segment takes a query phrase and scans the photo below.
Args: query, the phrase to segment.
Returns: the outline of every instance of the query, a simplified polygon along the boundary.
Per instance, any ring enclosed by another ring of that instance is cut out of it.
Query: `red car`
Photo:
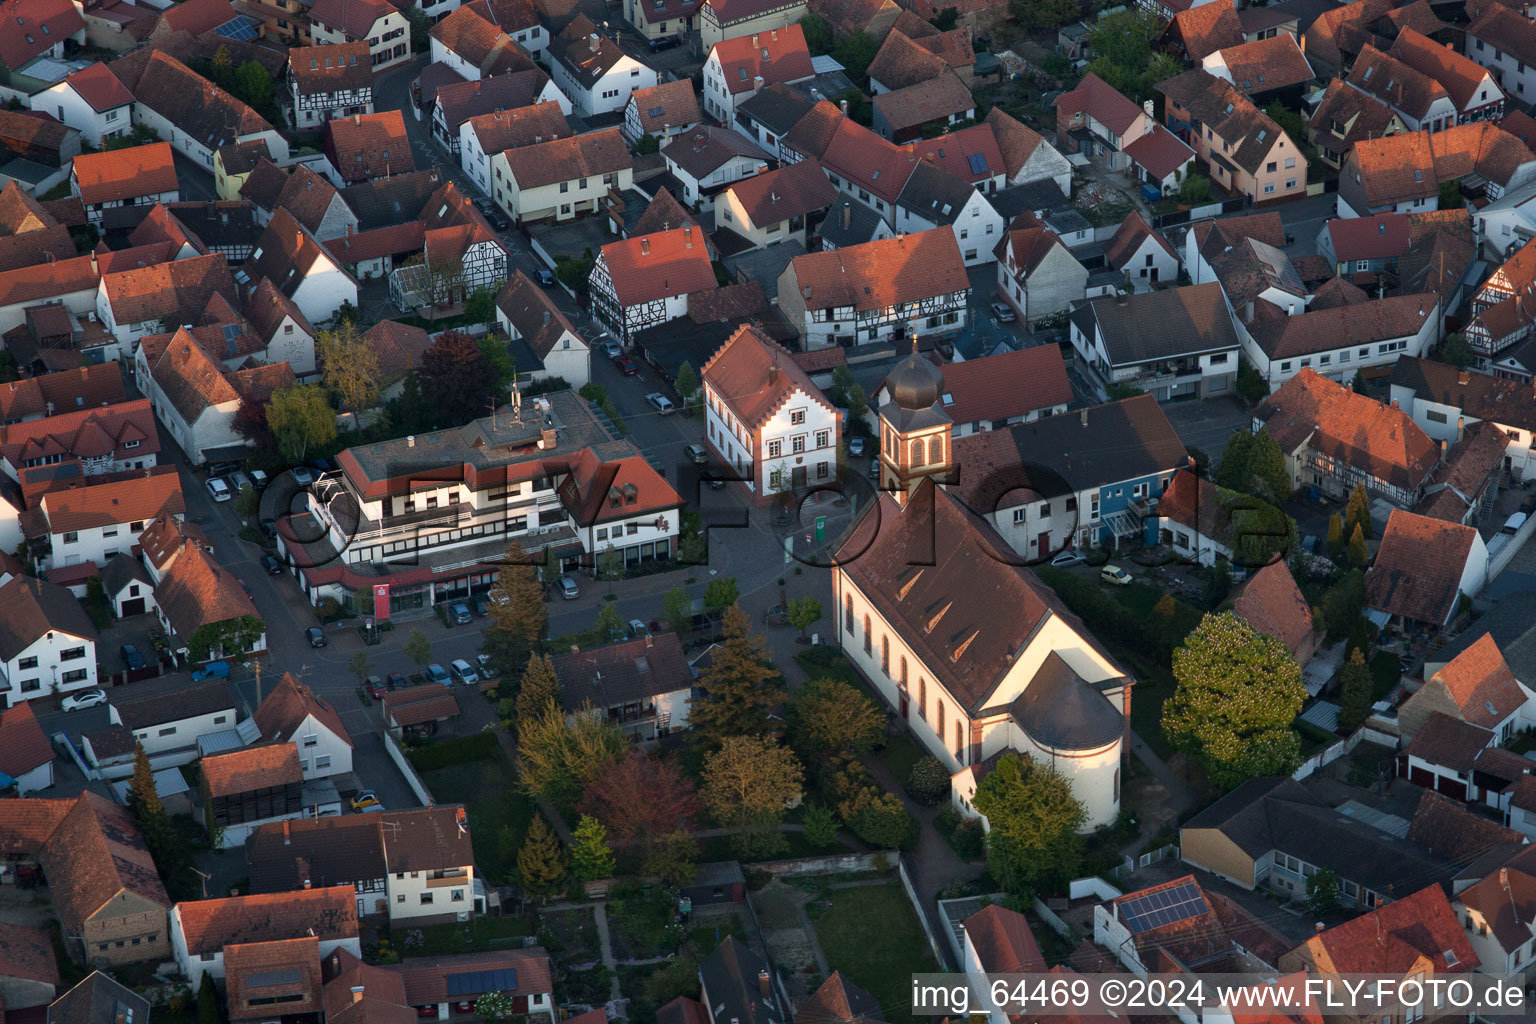
[[[428,1006],[419,1006],[415,1008],[419,1018],[436,1018],[438,1014],[437,1005],[430,1005]]]
[[[634,376],[637,372],[637,366],[629,356],[622,354],[613,358],[614,365],[626,376]]]
[[[370,697],[376,700],[382,700],[384,695],[387,691],[384,681],[379,677],[375,675],[369,675],[365,682],[365,688]]]

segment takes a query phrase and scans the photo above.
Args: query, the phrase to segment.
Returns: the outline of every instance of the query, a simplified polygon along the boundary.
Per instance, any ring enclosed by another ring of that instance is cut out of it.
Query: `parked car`
[[[650,635],[650,629],[644,621],[639,619],[631,619],[627,624],[627,629],[630,637],[636,639]]]
[[[228,661],[222,660],[217,660],[208,663],[192,673],[192,681],[200,681],[215,678],[227,679],[230,675],[230,665]]]
[[[990,307],[992,312],[997,320],[1002,323],[1009,323],[1016,322],[1017,317],[1013,310],[1006,303],[998,302],[993,302]]]
[[[358,811],[368,807],[378,806],[380,802],[375,792],[370,790],[361,792],[352,797],[350,804],[352,811]]]
[[[305,635],[312,648],[321,648],[326,646],[328,641],[323,631],[320,627],[309,627],[305,629]]]
[[[862,457],[865,452],[865,438],[859,434],[848,438],[847,443],[848,451],[851,456],[858,457]]]
[[[476,656],[476,662],[477,670],[482,679],[490,679],[495,678],[498,674],[494,666],[493,661],[490,655],[481,653]]]
[[[145,668],[146,662],[142,655],[133,644],[123,644],[120,648],[120,654],[126,668],[131,672]]]
[[[258,469],[251,469],[248,473],[252,485],[259,490],[266,486],[269,478],[266,472]]]
[[[364,688],[371,698],[377,700],[382,699],[386,691],[384,681],[379,677],[375,675],[368,675],[364,683]]]
[[[701,479],[707,481],[710,489],[715,490],[719,490],[725,487],[725,481],[712,472],[707,471],[701,474]]]
[[[450,665],[450,675],[464,685],[476,684],[479,680],[479,676],[475,669],[465,659],[455,659]]]
[[[240,578],[237,578],[236,581],[243,591],[249,600],[254,601],[254,594],[251,588],[247,582]]]
[[[234,491],[237,494],[246,487],[254,487],[249,475],[242,471],[237,471],[227,475],[227,481]]]
[[[1516,534],[1526,522],[1529,517],[1527,513],[1523,512],[1517,512],[1508,517],[1502,528],[1502,532],[1509,534]]]
[[[216,502],[223,502],[228,501],[234,496],[234,492],[227,481],[220,477],[210,477],[206,482],[206,488],[212,499]]]
[[[262,557],[262,564],[268,574],[273,575],[281,574],[284,570],[282,563],[274,556],[267,554]]]
[[[308,467],[302,466],[292,468],[291,474],[296,482],[302,487],[307,487],[313,484],[315,480],[315,473]]]
[[[645,396],[645,401],[658,411],[658,413],[665,415],[674,412],[675,408],[674,404],[664,395],[658,392],[653,392]]]
[[[704,445],[696,443],[688,445],[685,449],[685,453],[693,463],[700,465],[706,464],[708,460],[708,452]]]
[[[232,473],[240,468],[240,462],[232,460],[221,460],[209,463],[206,467],[207,471],[210,476],[223,476]]]
[[[335,471],[337,467],[329,460],[322,458],[318,458],[311,461],[309,465],[320,475],[331,473]]]
[[[560,592],[563,599],[568,600],[576,599],[579,595],[579,589],[574,578],[566,573],[557,578],[556,584]]]
[[[552,287],[557,283],[554,274],[547,268],[541,267],[536,270],[536,277],[539,284],[544,287]]]
[[[612,360],[617,369],[625,376],[633,376],[637,374],[638,368],[634,361],[628,356],[621,353],[613,358]]]
[[[259,520],[258,531],[261,536],[268,540],[274,540],[276,537],[275,520],[268,518]]]
[[[107,697],[103,690],[92,690],[66,696],[61,703],[62,711],[69,712],[96,706],[106,703]]]
[[[648,44],[650,51],[654,53],[663,51],[680,46],[680,40],[675,36],[667,36],[649,40]]]
[[[425,673],[428,682],[446,686],[451,685],[452,680],[446,669],[440,663],[432,663],[426,666]]]
[[[462,601],[452,602],[449,608],[449,614],[454,624],[462,625],[471,623],[473,618],[472,614],[467,603]]]
[[[607,358],[612,359],[616,358],[624,352],[620,343],[610,335],[605,333],[599,335],[594,339],[595,345]]]
[[[1084,555],[1075,551],[1063,551],[1051,559],[1050,565],[1057,567],[1067,567],[1083,563],[1086,559]]]
[[[407,687],[409,684],[407,679],[403,673],[397,671],[388,673],[386,677],[386,688],[391,691]]]
[[[1101,569],[1100,578],[1104,582],[1119,586],[1131,585],[1133,579],[1124,569],[1110,563]]]

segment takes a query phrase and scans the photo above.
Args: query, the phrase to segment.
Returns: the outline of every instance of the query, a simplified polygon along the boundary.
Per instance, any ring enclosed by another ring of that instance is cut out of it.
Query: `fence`
[[[404,754],[398,743],[387,731],[381,734],[388,754],[402,773],[413,792],[426,807],[436,806],[434,798]]]
[[[1249,201],[1246,197],[1237,197],[1220,202],[1154,216],[1152,226],[1158,229],[1185,224],[1247,209]]]
[[[1042,921],[1059,934],[1069,939],[1074,938],[1074,931],[1071,926],[1064,921],[1053,912],[1038,898],[1033,898],[1033,909]]]
[[[1180,855],[1180,847],[1176,844],[1170,844],[1158,849],[1141,854],[1138,860],[1138,867],[1145,867],[1171,859],[1177,860]]]
[[[926,937],[937,964],[943,965],[945,961],[944,951],[936,940],[930,921],[912,883],[905,865],[905,858],[895,852],[898,874],[903,887]],[[962,965],[957,960],[952,966],[958,970]]]
[[[880,870],[889,867],[892,854],[883,852],[858,854],[834,855],[781,860],[754,864],[755,869],[765,871],[775,876],[793,877],[807,875],[845,873]]]
[[[1069,881],[1069,899],[1075,900],[1091,896],[1101,900],[1110,900],[1120,897],[1123,893],[1100,877],[1094,876],[1089,876]]]
[[[1362,726],[1348,737],[1333,744],[1304,761],[1292,775],[1295,780],[1300,781],[1310,776],[1322,768],[1353,752],[1360,743],[1367,741],[1394,748],[1398,741],[1396,737]]]

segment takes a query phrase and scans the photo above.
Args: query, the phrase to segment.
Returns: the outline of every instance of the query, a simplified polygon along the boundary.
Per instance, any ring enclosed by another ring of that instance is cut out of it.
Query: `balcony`
[[[467,872],[462,872],[436,877],[430,877],[424,880],[427,888],[432,889],[450,887],[461,887],[467,885],[472,880]]]

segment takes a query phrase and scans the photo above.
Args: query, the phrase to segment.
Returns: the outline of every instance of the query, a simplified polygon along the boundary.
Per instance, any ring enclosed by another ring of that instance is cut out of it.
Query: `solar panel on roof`
[[[281,970],[253,973],[246,976],[246,983],[248,987],[271,987],[298,984],[302,979],[301,971],[297,968],[286,968]]]
[[[236,41],[247,42],[255,39],[257,35],[257,27],[249,20],[242,16],[231,20],[214,29],[215,34]]]
[[[517,989],[517,973],[515,969],[501,969],[499,970],[469,972],[447,975],[445,979],[449,996],[478,995],[489,992],[511,992]]]
[[[1119,914],[1133,935],[1199,916],[1207,912],[1208,907],[1197,885],[1191,882],[1160,890],[1126,900],[1119,904]]]
[[[985,156],[981,154],[969,154],[968,159],[970,170],[973,174],[984,174],[987,170],[987,164]]]

